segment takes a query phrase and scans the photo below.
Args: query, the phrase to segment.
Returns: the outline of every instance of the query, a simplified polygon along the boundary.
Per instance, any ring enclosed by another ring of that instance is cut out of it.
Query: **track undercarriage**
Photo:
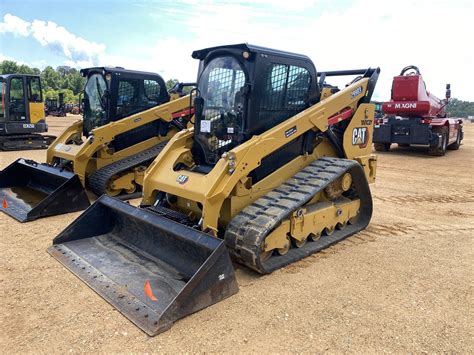
[[[370,190],[362,168],[356,161],[334,158],[323,158],[317,160],[278,187],[245,208],[230,222],[225,233],[225,240],[231,254],[237,261],[260,273],[268,273],[305,257],[329,246],[363,229],[368,225],[372,212],[372,204]]]
[[[109,196],[115,196],[122,198],[140,197],[141,186],[143,182],[144,173],[149,164],[155,159],[167,143],[167,141],[164,141],[151,148],[126,158],[117,161],[97,170],[89,176],[88,184],[91,190],[98,196],[105,194]]]

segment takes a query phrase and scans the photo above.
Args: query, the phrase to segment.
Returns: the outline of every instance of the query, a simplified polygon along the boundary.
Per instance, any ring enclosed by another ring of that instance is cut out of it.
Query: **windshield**
[[[84,134],[87,135],[93,128],[101,126],[103,123],[107,122],[106,117],[106,101],[105,94],[107,87],[105,80],[101,74],[93,74],[88,79],[84,91],[84,116],[83,120],[84,126]]]
[[[245,74],[244,70],[238,61],[234,57],[227,56],[213,59],[205,68],[199,80],[198,87],[201,96],[204,100],[202,115],[198,120],[198,138],[205,151],[206,162],[213,165],[219,158],[221,153],[230,149],[237,143],[242,136],[243,124],[243,105],[242,90],[245,84]]]

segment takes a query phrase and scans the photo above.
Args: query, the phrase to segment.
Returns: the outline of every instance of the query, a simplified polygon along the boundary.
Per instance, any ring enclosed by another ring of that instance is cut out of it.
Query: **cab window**
[[[157,105],[158,101],[158,100],[160,96],[160,86],[158,82],[154,80],[144,80],[144,83],[145,95],[148,100],[156,102]]]
[[[11,120],[26,120],[26,109],[24,93],[24,87],[23,78],[14,77],[10,81],[9,103],[8,104],[9,116]]]
[[[23,79],[21,78],[12,78],[10,84],[10,101],[14,101],[16,103],[23,103],[24,97],[24,90]]]
[[[29,77],[28,79],[27,77],[28,89],[28,98],[29,102],[42,102],[42,96],[41,89],[40,78],[36,77]]]
[[[307,104],[308,96],[310,85],[310,73],[304,68],[300,67],[274,63],[269,67],[266,84],[263,95],[261,106],[262,109],[272,111],[300,110],[305,108]]]
[[[260,105],[261,110],[259,120],[266,123],[267,128],[273,126],[292,116],[308,107],[311,78],[308,70],[302,67],[277,63],[271,63],[268,67]]]
[[[132,79],[123,79],[119,81],[117,103],[115,119],[123,118],[158,105],[160,96],[160,86],[158,82],[154,80]]]
[[[116,119],[126,117],[134,113],[138,112],[138,100],[139,80],[127,79],[125,80],[120,80],[119,83],[117,103],[116,114]]]

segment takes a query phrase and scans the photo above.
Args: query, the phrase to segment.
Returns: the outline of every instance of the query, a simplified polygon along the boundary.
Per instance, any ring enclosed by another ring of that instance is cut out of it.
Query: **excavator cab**
[[[41,149],[47,148],[55,137],[49,136],[43,136],[36,133],[43,133],[48,131],[48,127],[45,121],[45,109],[43,99],[41,80],[39,75],[17,74],[0,75],[0,150]]]

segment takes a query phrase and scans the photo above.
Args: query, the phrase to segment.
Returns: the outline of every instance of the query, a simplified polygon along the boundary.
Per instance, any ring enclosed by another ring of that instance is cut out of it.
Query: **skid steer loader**
[[[375,107],[370,102],[380,69],[349,70],[317,73],[312,61],[306,56],[243,44],[204,49],[193,52],[193,57],[200,60],[197,96],[194,101],[196,127],[181,131],[173,137],[145,173],[142,205],[136,208],[105,194],[53,240],[49,253],[151,336],[168,329],[175,320],[213,304],[237,292],[238,288],[229,255],[236,261],[262,274],[269,273],[329,246],[365,228],[372,215],[372,201],[369,184],[375,180],[376,158],[371,151]],[[325,78],[345,75],[358,76],[342,90],[325,83]]]
[[[180,130],[186,127],[192,115],[190,95],[183,95],[183,88],[194,84],[179,83],[168,93],[163,78],[157,74],[116,68],[96,67],[81,70],[81,74],[87,78],[84,91],[84,110],[83,119],[72,124],[48,147],[46,165],[23,159],[19,159],[0,172],[0,198],[3,202],[0,209],[21,222],[30,221],[42,217],[82,210],[90,205],[85,189],[86,186],[97,196],[104,194],[126,198],[139,197],[145,169],[159,153],[169,139]]]

